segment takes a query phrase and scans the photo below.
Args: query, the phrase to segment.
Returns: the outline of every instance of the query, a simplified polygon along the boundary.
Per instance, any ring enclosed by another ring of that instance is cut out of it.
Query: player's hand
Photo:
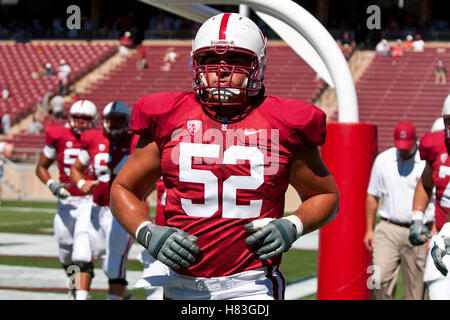
[[[431,250],[431,255],[433,259],[435,265],[438,270],[445,276],[447,275],[448,271],[446,266],[442,259],[445,255],[450,255],[450,238],[445,236],[437,235],[435,239],[435,243],[432,249]]]
[[[85,180],[83,179],[79,181],[77,186],[82,192],[86,193],[90,193],[92,189],[100,183],[100,181],[98,180]]]
[[[176,228],[164,226],[157,226],[153,224],[147,224],[139,230],[137,237],[137,241],[147,248],[147,249],[152,256],[174,270],[184,267],[187,268],[195,262],[200,252],[200,248],[195,244],[198,240],[198,238],[188,233]]]
[[[260,244],[254,251],[259,257],[260,260],[272,259],[274,257],[288,250],[297,238],[297,233],[296,226],[289,219],[275,219],[265,218],[263,219],[255,220],[243,227],[246,231],[255,233],[246,238],[247,245]]]
[[[431,236],[430,232],[428,228],[423,222],[423,220],[417,220],[413,219],[411,223],[410,230],[409,240],[412,245],[417,246],[424,244],[427,240],[427,238],[431,238]]]
[[[70,193],[66,188],[67,188],[71,185],[69,184],[55,182],[51,182],[48,186],[52,193],[57,197],[61,199],[64,199],[72,195]]]

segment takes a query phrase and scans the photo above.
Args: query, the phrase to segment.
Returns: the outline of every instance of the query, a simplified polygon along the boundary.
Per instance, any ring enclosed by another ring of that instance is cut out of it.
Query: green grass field
[[[56,202],[39,202],[17,201],[2,201],[0,208],[0,233],[7,233],[46,234],[52,234],[52,229],[54,214],[56,211]],[[317,274],[317,251],[299,250],[291,250],[283,255],[282,263],[280,268],[286,278],[287,283],[306,277]],[[32,267],[53,268],[61,268],[59,261],[55,258],[42,258],[12,257],[0,256],[0,265],[28,266]],[[136,261],[127,261],[127,270],[132,271],[142,271],[142,265]],[[400,271],[396,295],[396,299],[403,299],[403,294],[401,270]],[[90,299],[106,299],[106,293],[104,292],[90,292]],[[145,299],[145,292],[143,289],[131,290],[137,299]],[[301,298],[307,300],[316,299],[316,294]]]

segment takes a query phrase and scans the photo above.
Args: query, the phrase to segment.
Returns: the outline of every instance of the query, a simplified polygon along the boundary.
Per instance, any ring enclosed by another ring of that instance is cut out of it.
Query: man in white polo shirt
[[[409,240],[413,196],[416,185],[425,165],[425,161],[421,160],[418,150],[415,126],[410,121],[400,121],[394,131],[395,146],[379,154],[374,163],[367,192],[366,207],[366,231],[364,242],[368,250],[372,252],[374,265],[378,267],[380,279],[380,287],[372,290],[372,298],[377,300],[394,299],[398,273],[400,265],[402,265],[404,292],[404,299],[409,300],[416,300],[423,299],[425,290],[423,276],[428,246],[427,242],[420,246],[413,246]],[[430,231],[433,223],[434,206],[430,205],[425,212],[425,222]],[[375,228],[375,217],[380,199],[382,203],[378,213],[381,219]]]

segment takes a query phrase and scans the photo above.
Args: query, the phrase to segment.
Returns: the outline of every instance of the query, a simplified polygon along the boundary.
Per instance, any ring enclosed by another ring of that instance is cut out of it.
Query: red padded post
[[[338,216],[331,222],[319,230],[318,273],[318,289],[317,298],[321,300],[362,300],[371,298],[367,282],[369,275],[368,268],[372,263],[370,252],[365,248],[363,241],[366,226],[365,211],[366,194],[372,165],[376,155],[377,143],[377,129],[375,125],[366,123],[333,123],[328,124],[326,141],[321,150],[323,160],[333,176],[339,189],[340,196]]]

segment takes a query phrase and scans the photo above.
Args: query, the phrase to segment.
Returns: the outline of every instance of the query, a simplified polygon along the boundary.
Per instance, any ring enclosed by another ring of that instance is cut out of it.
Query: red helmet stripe
[[[219,31],[219,40],[225,40],[226,38],[226,32],[229,19],[231,13],[225,13],[222,18]]]

